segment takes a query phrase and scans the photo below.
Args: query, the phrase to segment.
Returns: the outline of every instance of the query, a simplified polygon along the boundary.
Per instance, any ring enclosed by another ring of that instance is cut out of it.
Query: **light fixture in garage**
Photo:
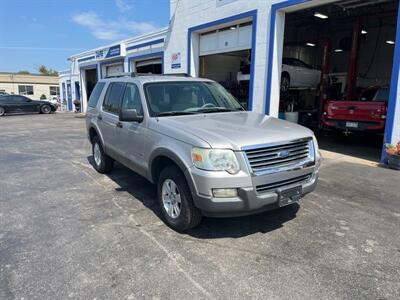
[[[311,47],[315,47],[315,44],[313,43],[306,43],[306,45]]]
[[[367,35],[367,31],[365,30],[361,30],[361,34],[365,35],[366,33]]]
[[[231,26],[230,29],[233,30],[237,29],[237,27],[235,26]]]
[[[396,44],[395,43],[395,42],[391,40],[387,40],[386,43],[392,45]]]
[[[343,49],[335,49],[334,52],[339,53],[339,52],[343,52]]]
[[[323,19],[327,19],[328,17],[328,16],[318,12],[315,12],[314,15],[315,17]]]

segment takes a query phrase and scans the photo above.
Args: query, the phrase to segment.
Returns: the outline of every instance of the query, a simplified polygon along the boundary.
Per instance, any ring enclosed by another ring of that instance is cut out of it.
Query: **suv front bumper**
[[[199,208],[205,216],[216,217],[227,217],[247,215],[269,210],[279,207],[279,192],[301,185],[302,189],[301,197],[313,191],[317,185],[320,161],[315,165],[310,167],[260,176],[252,176],[249,174],[242,179],[240,175],[235,177],[226,173],[225,178],[220,177],[216,178],[210,176],[210,172],[200,170],[194,167],[187,170],[185,175],[191,179],[189,183],[192,193],[195,206]],[[237,188],[238,193],[237,197],[227,198],[219,198],[213,197],[212,192],[213,188]],[[301,182],[284,184],[276,188],[261,192],[258,191],[258,186],[266,184],[272,184],[280,182],[290,181],[296,178],[300,178],[309,174],[308,179]]]

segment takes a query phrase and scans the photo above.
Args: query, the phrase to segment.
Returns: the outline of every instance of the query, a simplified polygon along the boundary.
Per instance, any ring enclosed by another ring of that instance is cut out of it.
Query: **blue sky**
[[[108,44],[120,39],[150,32],[168,25],[169,19],[169,0],[0,0],[0,72],[26,70],[37,73],[38,66],[43,64],[50,68],[58,70],[68,69],[69,65],[66,59],[71,55],[89,49]]]

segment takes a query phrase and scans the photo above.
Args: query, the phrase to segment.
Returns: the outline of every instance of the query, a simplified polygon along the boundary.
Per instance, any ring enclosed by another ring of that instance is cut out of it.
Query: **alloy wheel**
[[[174,181],[170,179],[166,179],[163,183],[162,188],[162,200],[164,208],[168,215],[170,217],[174,219],[178,218],[180,214],[182,206],[181,197],[178,187]]]
[[[100,166],[101,162],[101,154],[100,147],[97,143],[95,144],[94,145],[93,153],[95,162],[97,166]]]

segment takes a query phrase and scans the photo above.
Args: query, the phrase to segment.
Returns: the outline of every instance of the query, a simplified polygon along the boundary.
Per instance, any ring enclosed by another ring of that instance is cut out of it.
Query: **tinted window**
[[[25,102],[29,100],[28,98],[21,96],[13,96],[13,100],[17,102]]]
[[[93,91],[90,96],[88,106],[93,108],[96,107],[105,84],[104,82],[98,82],[95,87]]]
[[[382,88],[378,90],[378,92],[373,101],[381,101],[388,102],[389,96],[389,92],[390,92],[389,88]]]
[[[128,83],[126,86],[121,106],[122,110],[129,109],[136,109],[138,115],[143,115],[143,111],[138,87],[134,84]]]
[[[120,101],[123,93],[125,84],[123,83],[118,82],[114,83],[111,83],[107,91],[107,93],[105,99],[103,103],[103,110],[114,114],[118,114],[119,112]]]

